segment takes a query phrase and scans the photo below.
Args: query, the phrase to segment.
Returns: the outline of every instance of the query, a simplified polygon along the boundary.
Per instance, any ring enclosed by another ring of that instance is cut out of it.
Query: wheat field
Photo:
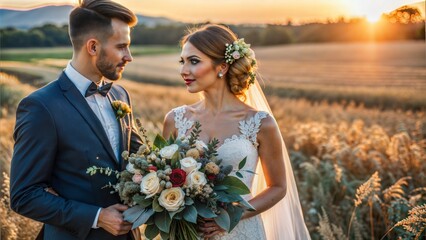
[[[306,223],[313,239],[390,239],[409,239],[425,237],[426,219],[425,205],[426,201],[426,112],[422,110],[382,109],[360,105],[353,102],[346,103],[284,98],[277,95],[268,95],[268,99],[289,151],[295,175]],[[409,89],[418,96],[425,85],[425,60],[413,50],[425,44],[394,43],[398,45],[377,46],[377,57],[366,63],[364,54],[359,52],[358,57],[350,58],[351,48],[357,48],[355,44],[350,44],[344,52],[334,58],[328,56],[330,65],[348,60],[347,69],[363,66],[371,70],[376,67],[377,79],[370,82],[360,82],[357,87],[351,85],[357,80],[345,78],[345,71],[317,70],[332,67],[327,64],[327,56],[318,56],[317,62],[304,56],[308,52],[323,51],[320,45],[297,49],[285,47],[265,48],[256,53],[264,69],[268,62],[292,63],[292,73],[281,69],[266,71],[262,76],[282,76],[281,80],[265,80],[265,85],[294,84],[288,78],[301,75],[301,71],[314,79],[315,75],[309,70],[329,72],[335,80],[331,84],[337,88],[361,87],[372,91],[376,88]],[[176,55],[161,55],[149,60],[136,57],[126,76],[118,83],[128,89],[132,97],[135,116],[141,119],[151,136],[161,131],[164,115],[172,108],[196,101],[199,96],[187,93],[184,87],[142,83],[129,78],[132,74],[149,73],[137,68],[151,62],[149,69],[157,76],[143,76],[161,80],[178,81]],[[5,104],[2,98],[2,113],[0,121],[0,170],[7,175],[0,176],[3,183],[0,206],[1,236],[5,239],[31,239],[39,228],[39,224],[14,214],[8,207],[7,178],[13,146],[12,133],[14,122],[14,110],[19,99]],[[2,63],[2,65],[29,72],[36,68],[43,79],[47,79],[67,61],[46,61],[36,66],[26,63]],[[36,88],[11,75],[1,74],[1,88],[7,92],[14,90],[14,95],[24,96]],[[387,52],[392,46],[408,55],[387,61],[396,52]],[[289,53],[287,57],[273,60],[272,56],[279,50]],[[372,72],[358,72],[358,79],[364,80]],[[325,78],[319,77],[320,85],[328,86]],[[154,72],[156,64],[165,67]],[[306,84],[311,87],[317,85],[310,80]],[[410,79],[406,83],[392,79]],[[331,50],[342,46],[330,45]],[[305,70],[297,69],[303,65]],[[362,46],[367,49],[374,46]]]

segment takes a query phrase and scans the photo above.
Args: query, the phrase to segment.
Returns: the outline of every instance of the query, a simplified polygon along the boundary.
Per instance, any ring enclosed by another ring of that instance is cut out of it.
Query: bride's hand
[[[203,218],[205,219],[200,218],[198,222],[199,228],[202,232],[204,239],[207,240],[212,237],[214,236],[225,232],[225,230],[224,230],[218,226],[214,220],[215,219],[211,219]]]

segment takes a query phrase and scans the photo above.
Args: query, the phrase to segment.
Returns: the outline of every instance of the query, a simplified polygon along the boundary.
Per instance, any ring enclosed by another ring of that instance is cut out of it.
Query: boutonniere
[[[116,117],[117,119],[122,118],[126,115],[130,113],[131,113],[131,109],[129,105],[124,102],[119,100],[116,100],[111,103],[111,104],[115,112]]]

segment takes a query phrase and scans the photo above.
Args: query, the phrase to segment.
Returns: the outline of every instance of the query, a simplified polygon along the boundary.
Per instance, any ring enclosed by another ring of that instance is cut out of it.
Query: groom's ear
[[[97,54],[98,48],[99,45],[97,40],[95,39],[89,39],[86,43],[86,51],[87,51],[89,55],[94,56],[98,55]]]

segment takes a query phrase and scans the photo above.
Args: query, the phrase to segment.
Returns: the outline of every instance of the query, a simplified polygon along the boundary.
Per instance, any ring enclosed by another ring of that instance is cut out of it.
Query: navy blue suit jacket
[[[116,237],[101,229],[95,229],[91,228],[99,207],[106,207],[120,202],[119,195],[109,193],[113,189],[107,188],[102,189],[108,182],[115,183],[117,178],[99,174],[91,176],[86,173],[87,168],[91,166],[107,167],[117,170],[122,170],[125,165],[121,158],[117,160],[101,123],[79,91],[63,72],[59,79],[36,91],[22,100],[18,106],[14,136],[15,144],[11,167],[11,206],[13,210],[22,215],[41,222],[45,223],[44,239],[128,239],[126,235]],[[119,120],[121,128],[120,152],[124,150],[136,151],[142,142],[132,125],[132,114],[129,114]],[[114,84],[107,96],[110,100],[121,100],[131,105],[130,99],[127,92],[121,87]],[[47,187],[51,187],[58,193],[59,198],[43,190]]]

